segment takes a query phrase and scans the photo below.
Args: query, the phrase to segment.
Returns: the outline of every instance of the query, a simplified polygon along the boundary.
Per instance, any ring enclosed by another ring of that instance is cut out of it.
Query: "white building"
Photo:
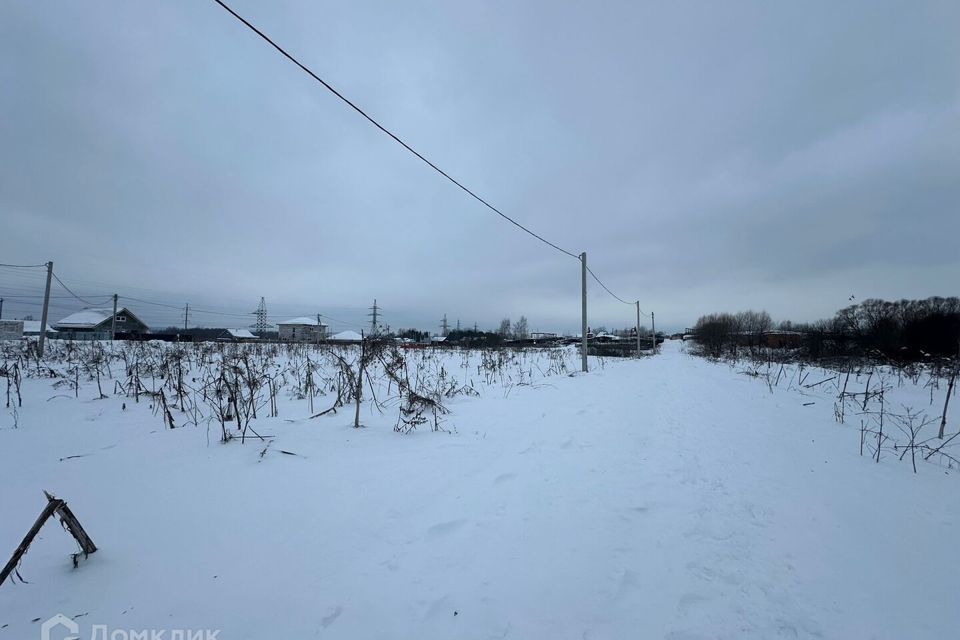
[[[23,321],[17,320],[0,320],[0,340],[19,340],[24,334],[24,325]]]
[[[23,320],[23,336],[31,336],[35,337],[40,335],[41,329],[41,320]],[[57,332],[52,327],[48,326],[46,333],[48,337]]]
[[[279,339],[284,342],[315,342],[326,340],[329,334],[329,326],[321,322],[319,318],[297,317],[277,324],[278,327]]]
[[[351,330],[347,330],[338,333],[330,337],[330,341],[337,342],[346,342],[351,343],[355,342],[357,343],[361,342],[363,338],[361,334]]]

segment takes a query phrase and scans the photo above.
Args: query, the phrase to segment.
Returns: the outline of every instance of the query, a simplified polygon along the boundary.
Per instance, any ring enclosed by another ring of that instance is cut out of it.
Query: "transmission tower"
[[[371,306],[371,312],[367,315],[372,318],[371,320],[371,335],[377,335],[379,326],[378,319],[380,316],[380,309],[375,298],[372,308]]]
[[[444,314],[442,321],[441,327],[442,331],[442,336],[446,337],[449,332],[449,326],[446,314]]]
[[[258,307],[254,313],[256,319],[253,328],[258,335],[261,335],[269,330],[269,326],[267,318],[267,309],[264,297],[261,297]]]

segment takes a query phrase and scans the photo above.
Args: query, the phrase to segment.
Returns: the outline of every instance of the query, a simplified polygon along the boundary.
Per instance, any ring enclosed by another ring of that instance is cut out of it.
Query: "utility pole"
[[[372,307],[371,308],[371,313],[367,315],[372,317],[371,324],[371,335],[376,335],[378,332],[378,328],[379,308],[375,299]]]
[[[186,331],[187,329],[189,313],[189,303],[186,303],[185,307],[184,316],[184,330]]]
[[[651,323],[653,338],[653,349],[654,353],[657,353],[657,338],[655,328],[655,315],[653,311],[651,311]]]
[[[323,334],[322,328],[321,315],[317,313],[317,334],[316,343],[319,345],[321,338],[322,332]]]
[[[3,301],[5,299],[1,298],[0,299],[0,319],[2,319],[2,315]]]
[[[45,336],[47,325],[49,302],[52,274],[53,262],[48,260],[47,265],[47,271],[46,284],[42,314],[40,333],[38,340],[38,356],[42,357],[44,352]]]
[[[637,357],[640,358],[641,352],[640,324],[640,317],[639,300],[636,303],[636,335],[637,353]]]
[[[118,295],[115,293],[113,296],[113,315],[111,325],[111,341],[115,340],[116,319],[117,313]]]
[[[580,257],[581,262],[582,290],[582,334],[581,349],[582,371],[588,373],[588,367],[587,354],[588,344],[587,331],[588,327],[587,322],[587,255],[584,251]]]

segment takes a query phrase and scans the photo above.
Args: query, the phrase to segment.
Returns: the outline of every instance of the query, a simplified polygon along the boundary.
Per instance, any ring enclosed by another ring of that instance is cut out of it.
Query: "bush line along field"
[[[767,312],[716,313],[700,317],[694,330],[694,353],[709,359],[726,361],[741,368],[740,372],[764,381],[771,393],[782,385],[805,394],[832,399],[836,421],[842,425],[851,421],[859,427],[859,451],[879,462],[886,453],[900,460],[909,459],[916,473],[918,459],[939,464],[949,469],[960,467],[958,449],[960,429],[950,429],[950,399],[955,395],[960,368],[960,299],[935,297],[924,300],[903,300],[896,302],[869,300],[843,308],[832,319],[810,324],[782,322],[776,327]]]
[[[6,405],[15,428],[20,426],[18,409],[25,402],[48,401],[59,396],[100,400],[121,399],[125,410],[127,403],[148,403],[159,424],[168,429],[191,426],[212,429],[222,443],[253,438],[266,441],[255,426],[258,418],[280,416],[320,418],[351,410],[353,426],[362,426],[361,409],[396,413],[395,431],[405,433],[428,427],[436,432],[444,429],[445,404],[460,396],[477,396],[495,389],[507,395],[514,386],[535,385],[551,377],[576,371],[574,348],[456,350],[423,349],[405,350],[390,342],[368,339],[358,346],[313,345],[132,342],[49,342],[44,357],[38,358],[32,342],[0,342],[0,376],[6,379]],[[47,379],[53,392],[49,398],[24,397],[23,379]]]

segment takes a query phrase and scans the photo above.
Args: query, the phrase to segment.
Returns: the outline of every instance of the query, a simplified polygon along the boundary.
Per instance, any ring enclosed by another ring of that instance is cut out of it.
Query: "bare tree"
[[[514,324],[513,333],[514,337],[519,340],[524,340],[529,337],[528,322],[525,316],[521,316],[519,320]]]

